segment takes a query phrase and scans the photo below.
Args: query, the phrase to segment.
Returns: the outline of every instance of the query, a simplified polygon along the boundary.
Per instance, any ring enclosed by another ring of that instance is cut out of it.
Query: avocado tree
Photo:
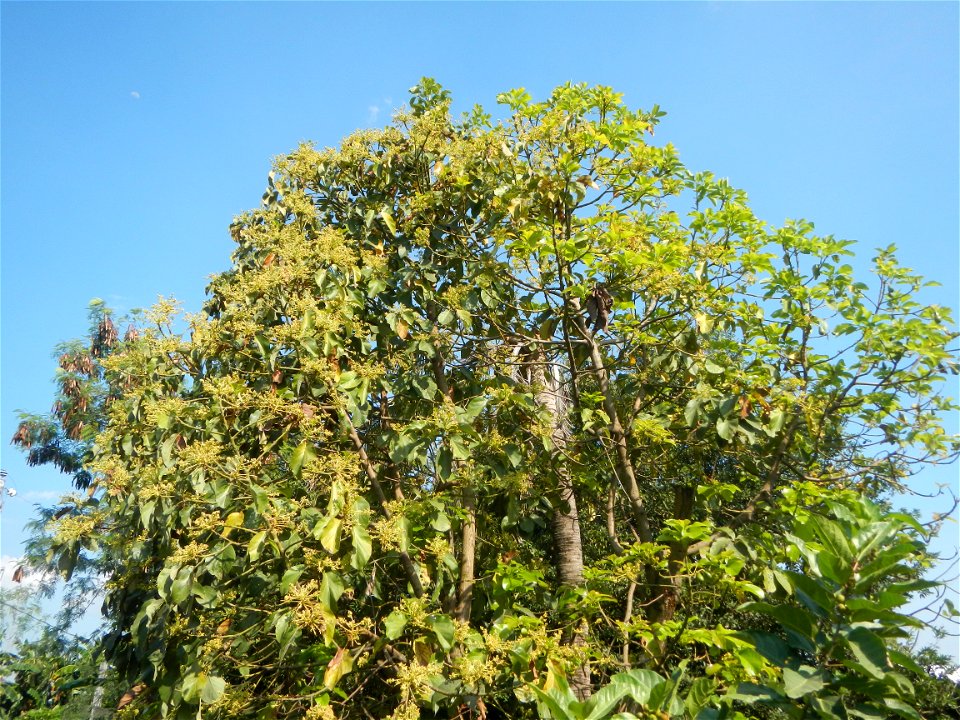
[[[453,120],[446,91],[425,78],[390,128],[357,132],[335,150],[303,145],[276,162],[260,207],[235,218],[233,267],[212,279],[204,312],[180,320],[174,303],[161,300],[138,330],[97,358],[100,415],[81,460],[89,495],[51,523],[50,553],[64,572],[91,551],[108,570],[105,651],[127,682],[124,716],[323,718],[889,717],[919,717],[907,672],[919,670],[895,645],[917,622],[896,610],[925,584],[927,527],[875,505],[927,463],[950,461],[959,448],[939,419],[955,405],[938,393],[945,375],[958,372],[949,312],[916,302],[924,281],[897,264],[891,247],[877,253],[870,287],[854,278],[848,242],[820,235],[805,221],[774,228],[754,217],[744,193],[710,174],[687,171],[673,147],[652,142],[661,110],[632,111],[607,87],[563,86],[539,104],[519,89],[499,96],[507,117],[496,123],[480,108]],[[45,440],[35,417],[23,426],[22,446]]]

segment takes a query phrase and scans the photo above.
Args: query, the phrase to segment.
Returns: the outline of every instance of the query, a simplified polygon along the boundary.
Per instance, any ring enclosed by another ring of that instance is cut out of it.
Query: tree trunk
[[[562,586],[577,587],[583,584],[584,561],[578,511],[574,486],[562,458],[570,443],[570,429],[567,416],[568,405],[559,371],[538,352],[531,370],[531,378],[537,389],[537,403],[549,411],[552,425],[553,459],[557,477],[559,501],[552,518],[552,531],[556,554],[556,565],[559,581]],[[592,694],[590,663],[585,659],[570,679],[570,687],[582,701]],[[587,630],[585,624],[573,632],[569,642],[576,647],[586,646]]]
[[[475,576],[475,562],[477,533],[476,518],[476,495],[473,487],[463,487],[463,498],[465,513],[461,535],[461,546],[460,573],[456,606],[454,613],[455,617],[464,622],[470,622]]]

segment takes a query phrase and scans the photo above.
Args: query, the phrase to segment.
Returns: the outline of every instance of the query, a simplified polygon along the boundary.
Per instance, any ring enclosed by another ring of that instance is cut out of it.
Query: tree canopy
[[[567,85],[539,103],[519,89],[499,96],[506,118],[496,121],[480,108],[453,119],[446,90],[424,78],[389,128],[356,132],[334,150],[305,144],[276,161],[260,206],[234,219],[232,268],[212,279],[204,312],[181,317],[174,302],[163,300],[121,339],[107,310],[96,308],[93,345],[64,348],[54,415],[26,418],[15,438],[37,463],[52,462],[75,475],[77,490],[48,525],[50,557],[67,576],[84,561],[107,575],[105,653],[130,689],[120,702],[123,717],[330,718],[834,718],[920,717],[910,676],[923,672],[899,644],[920,622],[899,610],[911,595],[929,589],[928,527],[884,503],[926,464],[953,460],[960,446],[940,421],[957,407],[939,389],[958,368],[950,311],[918,302],[924,281],[897,263],[892,247],[877,252],[869,285],[854,277],[849,241],[818,235],[807,221],[771,227],[752,213],[745,193],[709,173],[686,170],[672,145],[653,142],[661,110],[631,111],[610,88]]]

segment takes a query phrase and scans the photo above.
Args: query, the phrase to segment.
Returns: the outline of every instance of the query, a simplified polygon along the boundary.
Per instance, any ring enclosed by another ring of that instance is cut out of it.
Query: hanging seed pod
[[[33,439],[27,422],[21,422],[11,440],[11,443],[22,448],[29,449],[33,444]]]
[[[77,372],[76,356],[70,353],[64,353],[58,358],[58,363],[61,368],[67,372]]]

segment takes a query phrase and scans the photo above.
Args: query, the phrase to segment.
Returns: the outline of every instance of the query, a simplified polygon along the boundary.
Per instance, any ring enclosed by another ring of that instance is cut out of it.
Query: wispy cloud
[[[137,91],[135,90],[130,92],[130,97],[135,100],[139,100],[141,98],[141,94]]]
[[[385,97],[382,100],[368,106],[368,111],[367,124],[374,124],[378,122],[382,110],[386,110],[389,112],[393,107],[391,97]]]
[[[28,502],[47,501],[59,500],[63,493],[58,491],[25,491],[27,492],[18,493],[17,498]]]

